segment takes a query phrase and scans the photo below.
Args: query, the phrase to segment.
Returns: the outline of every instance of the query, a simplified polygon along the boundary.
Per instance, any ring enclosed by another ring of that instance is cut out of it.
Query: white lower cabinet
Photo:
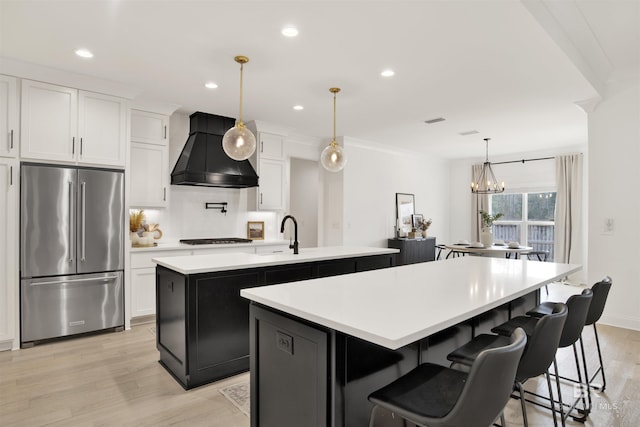
[[[18,237],[17,233],[18,225],[17,207],[18,203],[18,161],[14,159],[0,158],[0,350],[11,349],[16,336],[15,321],[17,303],[18,275],[17,267]]]
[[[131,296],[132,318],[150,315],[154,315],[156,311],[155,300],[155,278],[156,268],[138,268],[136,269],[132,269],[131,275],[132,289]]]

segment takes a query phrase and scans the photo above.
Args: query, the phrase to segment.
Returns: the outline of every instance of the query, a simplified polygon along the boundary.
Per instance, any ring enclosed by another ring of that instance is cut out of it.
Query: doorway
[[[291,158],[290,165],[290,212],[297,219],[298,225],[298,239],[300,243],[300,247],[318,247],[318,200],[319,178],[319,165],[317,161],[295,158]]]

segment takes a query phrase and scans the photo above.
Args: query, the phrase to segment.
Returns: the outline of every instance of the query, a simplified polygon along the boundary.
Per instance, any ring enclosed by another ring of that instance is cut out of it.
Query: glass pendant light
[[[486,159],[479,174],[474,179],[471,183],[471,189],[472,193],[483,194],[500,193],[505,191],[505,183],[498,184],[498,180],[496,179],[491,167],[491,164],[488,159],[488,143],[491,138],[485,138],[486,146]]]
[[[341,171],[345,166],[347,160],[343,150],[336,142],[336,95],[340,90],[340,88],[330,88],[329,91],[334,94],[334,115],[333,138],[332,142],[321,152],[321,164],[327,171],[334,172]]]
[[[246,128],[242,120],[242,106],[243,84],[243,65],[250,60],[245,56],[237,56],[233,59],[240,64],[240,104],[239,116],[235,126],[230,129],[224,134],[222,143],[224,152],[231,158],[238,161],[246,160],[255,152],[256,146],[256,138],[250,130]]]

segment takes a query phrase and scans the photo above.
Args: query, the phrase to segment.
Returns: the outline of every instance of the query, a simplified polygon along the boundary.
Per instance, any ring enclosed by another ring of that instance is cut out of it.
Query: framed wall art
[[[247,226],[247,238],[254,240],[264,240],[264,221],[248,221]]]
[[[414,195],[405,193],[396,193],[396,213],[397,225],[400,231],[404,233],[407,233],[411,231],[413,227],[413,220],[412,216],[414,215],[415,209]]]

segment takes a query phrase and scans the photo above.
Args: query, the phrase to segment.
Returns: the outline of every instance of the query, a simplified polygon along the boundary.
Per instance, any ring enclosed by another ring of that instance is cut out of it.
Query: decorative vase
[[[485,247],[489,247],[493,245],[493,236],[492,229],[493,228],[490,227],[486,228],[482,228],[481,230],[480,237],[480,241]]]
[[[422,237],[425,238],[427,237],[427,230],[422,230]]]

